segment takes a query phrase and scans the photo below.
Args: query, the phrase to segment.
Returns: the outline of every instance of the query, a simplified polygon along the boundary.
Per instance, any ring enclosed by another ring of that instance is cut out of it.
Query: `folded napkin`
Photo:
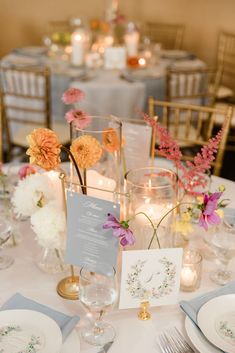
[[[40,312],[46,315],[51,318],[57,323],[60,328],[62,333],[62,337],[63,341],[64,341],[74,328],[80,319],[79,316],[69,316],[64,314],[44,305],[38,303],[17,293],[11,297],[1,308],[1,310],[23,309],[28,310],[32,310]]]
[[[188,317],[196,324],[197,324],[197,315],[199,311],[199,310],[205,303],[214,298],[222,295],[231,294],[235,294],[235,281],[234,281],[232,282],[231,282],[227,285],[221,288],[204,294],[193,299],[189,301],[181,301],[180,304],[181,309],[185,312]]]

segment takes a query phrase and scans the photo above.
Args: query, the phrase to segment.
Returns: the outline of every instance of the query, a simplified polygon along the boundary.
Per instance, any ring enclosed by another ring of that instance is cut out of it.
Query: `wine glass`
[[[12,230],[10,223],[5,219],[4,218],[2,214],[0,217],[0,248],[1,250],[1,246],[10,238]],[[0,258],[0,270],[6,269],[12,265],[14,261],[11,257],[5,255],[1,255]]]
[[[229,216],[224,219],[222,225],[218,226],[214,232],[208,232],[205,239],[206,241],[212,249],[217,259],[219,260],[220,264],[219,268],[211,272],[210,276],[211,280],[217,284],[222,286],[228,283],[232,279],[233,273],[228,270],[228,265],[230,261],[235,255],[235,227],[234,229],[230,222],[230,218]]]
[[[114,268],[106,264],[100,264],[101,267],[106,274],[106,275],[94,272],[91,272],[83,267],[80,272],[79,291],[80,301],[84,306],[92,315],[94,319],[94,322],[90,324],[82,330],[81,334],[85,341],[96,346],[103,345],[114,340],[115,336],[115,330],[110,324],[102,320],[103,314],[112,308],[117,299],[116,272]]]

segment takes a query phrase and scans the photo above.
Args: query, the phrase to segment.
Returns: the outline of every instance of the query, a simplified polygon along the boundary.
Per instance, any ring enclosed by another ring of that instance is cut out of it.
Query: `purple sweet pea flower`
[[[201,206],[202,213],[199,219],[199,226],[203,227],[206,230],[208,230],[208,224],[215,225],[216,225],[220,224],[221,220],[218,214],[215,212],[217,208],[219,198],[221,197],[222,193],[223,192],[216,192],[210,195],[206,194],[205,193],[204,198],[202,208]]]
[[[129,225],[128,221],[118,221],[116,217],[109,213],[107,216],[108,216],[107,220],[103,225],[103,229],[113,229],[113,235],[116,237],[120,238],[120,244],[123,246],[129,245],[133,245],[135,241],[135,238],[132,231],[129,229]]]

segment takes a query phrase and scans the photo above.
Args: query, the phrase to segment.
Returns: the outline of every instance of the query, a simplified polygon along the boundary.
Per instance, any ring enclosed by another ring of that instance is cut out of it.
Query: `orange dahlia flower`
[[[57,136],[52,130],[45,128],[34,129],[31,134],[27,136],[27,140],[29,144],[29,148],[25,153],[30,156],[30,163],[38,166],[48,171],[56,168],[61,161],[60,158],[61,145],[58,140]]]
[[[90,135],[82,135],[73,141],[71,146],[70,149],[74,157],[77,164],[79,168],[85,169],[91,167],[97,163],[101,157],[102,153],[102,148],[98,140],[92,136]]]
[[[119,144],[119,140],[117,132],[112,128],[108,128],[103,131],[103,143],[104,149],[105,149],[110,152],[113,152],[119,150],[120,146]]]

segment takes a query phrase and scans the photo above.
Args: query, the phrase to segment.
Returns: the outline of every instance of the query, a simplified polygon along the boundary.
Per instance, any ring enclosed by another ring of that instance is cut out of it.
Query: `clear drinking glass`
[[[80,301],[84,306],[93,316],[94,322],[85,327],[82,331],[81,334],[85,341],[93,345],[102,346],[107,343],[113,341],[115,337],[115,329],[108,323],[103,321],[102,318],[104,313],[112,308],[117,299],[118,291],[117,293],[116,272],[114,268],[103,263],[101,268],[106,269],[107,276],[99,273],[91,272],[84,268],[80,269],[79,290]]]
[[[228,268],[229,263],[231,259],[235,256],[235,229],[231,225],[229,221],[229,217],[226,218],[220,226],[218,226],[214,232],[208,232],[205,236],[205,240],[212,249],[216,257],[220,263],[220,266],[215,271],[211,272],[210,277],[212,281],[219,285],[224,285],[231,281],[233,274]]]
[[[1,216],[0,217],[0,248],[1,250],[1,246],[10,238],[12,230],[10,223]],[[6,269],[12,265],[14,261],[11,257],[5,255],[1,255],[3,256],[0,256],[0,270]]]

